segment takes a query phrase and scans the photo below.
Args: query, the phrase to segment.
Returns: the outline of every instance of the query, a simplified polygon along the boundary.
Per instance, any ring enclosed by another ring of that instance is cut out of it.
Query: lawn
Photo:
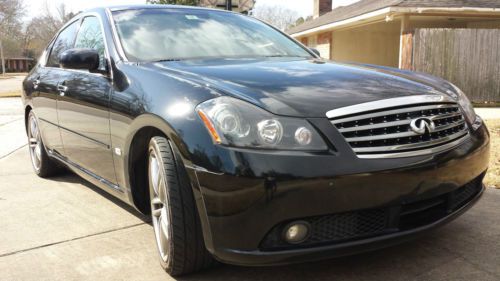
[[[485,184],[489,187],[494,187],[500,189],[500,119],[492,119],[485,121],[487,125],[490,132],[491,138],[491,143],[490,164],[488,172],[485,179]]]

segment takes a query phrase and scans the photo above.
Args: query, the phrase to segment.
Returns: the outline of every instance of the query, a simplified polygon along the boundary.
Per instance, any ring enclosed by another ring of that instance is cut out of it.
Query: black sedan
[[[453,219],[473,205],[484,190],[482,180],[488,167],[489,137],[485,126],[462,91],[452,84],[432,76],[379,66],[344,64],[321,60],[315,52],[270,26],[253,18],[230,12],[188,7],[150,5],[93,9],[79,14],[67,23],[53,39],[23,84],[26,125],[33,168],[40,177],[50,177],[66,166],[82,177],[151,216],[161,264],[170,275],[179,275],[203,269],[217,261],[242,265],[269,265],[299,262],[352,254],[395,244]]]

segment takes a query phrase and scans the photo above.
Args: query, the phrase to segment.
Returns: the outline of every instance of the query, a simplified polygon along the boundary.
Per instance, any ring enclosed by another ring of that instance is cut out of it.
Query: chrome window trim
[[[456,101],[450,97],[445,95],[433,94],[435,95],[416,95],[405,97],[400,97],[396,98],[386,99],[363,103],[331,110],[326,113],[326,117],[330,119],[336,118],[347,115],[355,114],[363,112],[388,108],[409,105],[423,103],[444,103],[451,102],[456,103]],[[336,120],[335,120],[335,123],[341,122]]]
[[[122,61],[127,62],[128,62],[128,58],[126,56],[122,46],[121,43],[120,39],[117,32],[114,19],[111,11],[108,7],[105,10],[106,15],[111,26],[111,33],[112,39],[116,47],[116,49]]]

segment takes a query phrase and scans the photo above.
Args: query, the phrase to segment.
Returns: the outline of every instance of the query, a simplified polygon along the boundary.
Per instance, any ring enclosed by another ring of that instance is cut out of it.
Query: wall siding
[[[357,28],[333,31],[332,38],[331,59],[342,62],[355,62],[382,65],[393,67],[398,67],[399,63],[399,49],[401,26],[400,21],[395,21],[391,22],[381,22],[368,25]]]
[[[473,102],[481,103],[486,102],[500,102],[500,29],[447,29],[426,28],[415,30],[414,46],[413,51],[413,70],[432,74],[443,78],[452,82],[464,91]]]

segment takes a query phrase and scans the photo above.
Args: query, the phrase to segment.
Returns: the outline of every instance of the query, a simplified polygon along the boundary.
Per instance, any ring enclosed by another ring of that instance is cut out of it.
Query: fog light
[[[288,243],[295,244],[300,243],[304,241],[308,238],[309,232],[309,224],[306,222],[301,221],[297,222],[293,222],[288,225],[285,229],[284,235],[285,239]]]

